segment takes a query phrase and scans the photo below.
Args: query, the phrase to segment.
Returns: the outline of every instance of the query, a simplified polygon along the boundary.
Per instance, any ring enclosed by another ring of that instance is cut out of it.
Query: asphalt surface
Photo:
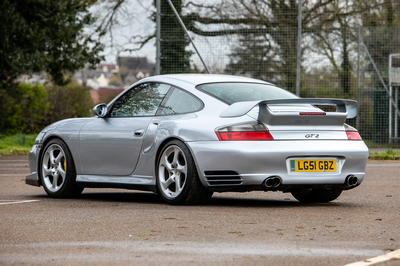
[[[343,265],[367,259],[400,249],[400,162],[369,161],[366,171],[366,179],[357,189],[343,192],[336,201],[324,204],[303,204],[296,201],[291,195],[278,192],[225,193],[214,195],[210,204],[202,206],[171,206],[164,204],[156,194],[130,190],[102,189],[85,189],[81,197],[74,199],[50,199],[42,188],[25,185],[25,177],[29,172],[27,156],[0,157],[0,265],[235,265]],[[373,265],[400,265],[400,260],[392,259]]]

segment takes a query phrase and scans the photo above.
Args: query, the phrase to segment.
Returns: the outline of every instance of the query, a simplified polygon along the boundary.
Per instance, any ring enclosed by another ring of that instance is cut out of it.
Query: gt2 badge
[[[305,137],[308,138],[319,138],[319,134],[306,134]]]

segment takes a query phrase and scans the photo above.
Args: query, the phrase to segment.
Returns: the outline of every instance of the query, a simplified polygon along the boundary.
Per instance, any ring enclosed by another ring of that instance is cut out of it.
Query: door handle
[[[144,134],[144,130],[142,129],[140,130],[138,130],[134,131],[134,135],[135,137],[139,137],[143,135]]]

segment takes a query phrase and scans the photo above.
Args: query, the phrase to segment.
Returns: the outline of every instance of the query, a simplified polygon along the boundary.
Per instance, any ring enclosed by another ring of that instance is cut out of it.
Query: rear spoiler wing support
[[[332,105],[336,106],[336,112],[345,113],[348,119],[356,117],[357,113],[357,101],[351,100],[338,99],[320,98],[293,98],[291,99],[286,99],[268,100],[256,101],[238,102],[231,105],[223,111],[220,115],[221,118],[228,118],[239,117],[245,115],[257,105],[261,107],[269,105],[284,104],[300,104],[323,105]]]

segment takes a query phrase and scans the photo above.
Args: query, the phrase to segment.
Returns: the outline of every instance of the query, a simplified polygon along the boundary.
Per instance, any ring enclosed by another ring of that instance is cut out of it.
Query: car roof
[[[176,81],[183,82],[191,84],[195,86],[202,84],[220,82],[243,82],[262,83],[266,84],[273,85],[273,84],[260,80],[244,77],[230,75],[210,74],[171,74],[167,75],[152,76],[141,80],[141,82],[159,81],[170,82]]]

